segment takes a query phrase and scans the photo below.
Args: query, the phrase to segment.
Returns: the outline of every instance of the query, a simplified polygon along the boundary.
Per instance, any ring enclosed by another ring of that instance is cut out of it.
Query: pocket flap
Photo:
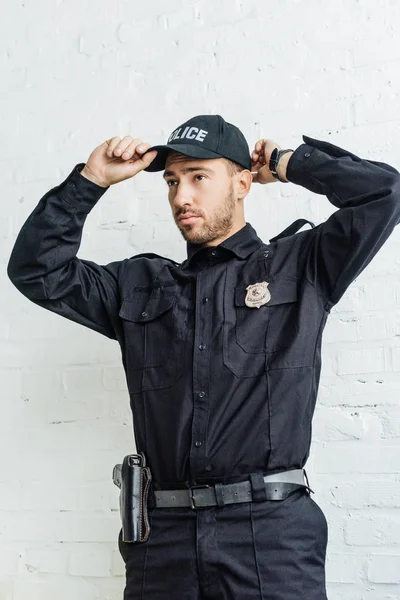
[[[287,303],[294,302],[297,300],[297,280],[275,280],[268,283],[268,290],[271,296],[270,300],[266,304],[261,306],[260,308]],[[235,306],[246,306],[245,301],[247,293],[247,285],[243,285],[235,288]]]
[[[121,318],[135,322],[141,322],[143,323],[151,321],[171,309],[175,302],[176,298],[176,294],[164,294],[157,297],[151,297],[147,294],[138,293],[137,295],[128,299],[124,299],[119,312]]]

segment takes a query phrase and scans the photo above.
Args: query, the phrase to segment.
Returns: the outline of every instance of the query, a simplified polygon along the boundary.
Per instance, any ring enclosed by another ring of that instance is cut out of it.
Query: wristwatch
[[[274,150],[272,151],[269,163],[269,168],[271,172],[274,177],[275,178],[282,182],[287,183],[287,181],[286,181],[279,176],[277,172],[277,167],[280,159],[285,153],[290,152],[294,152],[294,150],[290,149],[278,150],[278,148],[274,148]]]

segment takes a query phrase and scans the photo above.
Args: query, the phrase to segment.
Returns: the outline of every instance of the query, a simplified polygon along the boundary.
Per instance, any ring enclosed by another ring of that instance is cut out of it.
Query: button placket
[[[206,269],[198,274],[197,278],[196,287],[195,338],[193,368],[193,388],[195,392],[193,400],[192,437],[192,451],[190,457],[190,461],[191,471],[194,476],[205,469],[205,449],[206,451],[205,437],[207,425],[208,411],[208,396],[207,391],[209,383],[208,378],[210,357],[208,350],[208,344],[210,336],[210,321],[208,309],[210,305],[209,296],[205,292],[208,278]]]

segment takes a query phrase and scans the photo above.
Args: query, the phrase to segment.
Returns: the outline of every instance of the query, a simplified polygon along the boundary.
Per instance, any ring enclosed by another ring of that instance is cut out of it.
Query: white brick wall
[[[118,345],[35,306],[18,294],[6,277],[5,268],[17,231],[43,194],[58,183],[102,141],[112,135],[134,134],[154,143],[163,141],[176,125],[198,113],[219,113],[242,128],[250,144],[265,135],[289,147],[300,145],[302,133],[334,142],[363,156],[400,166],[399,44],[400,4],[389,0],[282,0],[278,4],[249,0],[179,0],[144,2],[7,0],[0,23],[2,105],[0,258],[3,276],[0,280],[1,419],[0,424],[0,600],[118,600],[123,586],[123,567],[115,544],[119,526],[116,490],[109,479],[113,464],[132,449],[131,419]],[[330,600],[398,600],[400,596],[400,270],[400,228],[396,231],[334,309],[324,334],[324,360],[309,471],[316,498],[326,512],[330,526],[328,573]],[[169,215],[165,186],[158,174],[143,174],[108,191],[87,220],[80,256],[102,263],[148,250],[183,259],[185,247]],[[255,186],[247,202],[247,218],[266,241],[301,215],[319,223],[336,210],[325,200],[293,185]]]

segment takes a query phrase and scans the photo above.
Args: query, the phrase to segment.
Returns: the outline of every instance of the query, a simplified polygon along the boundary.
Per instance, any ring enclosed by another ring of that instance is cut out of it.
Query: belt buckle
[[[195,498],[194,500],[193,490],[199,489],[203,489],[210,488],[211,486],[207,484],[203,485],[191,486],[189,489],[189,494],[191,503],[191,507],[194,511],[195,510],[198,508],[200,508],[195,505]]]

